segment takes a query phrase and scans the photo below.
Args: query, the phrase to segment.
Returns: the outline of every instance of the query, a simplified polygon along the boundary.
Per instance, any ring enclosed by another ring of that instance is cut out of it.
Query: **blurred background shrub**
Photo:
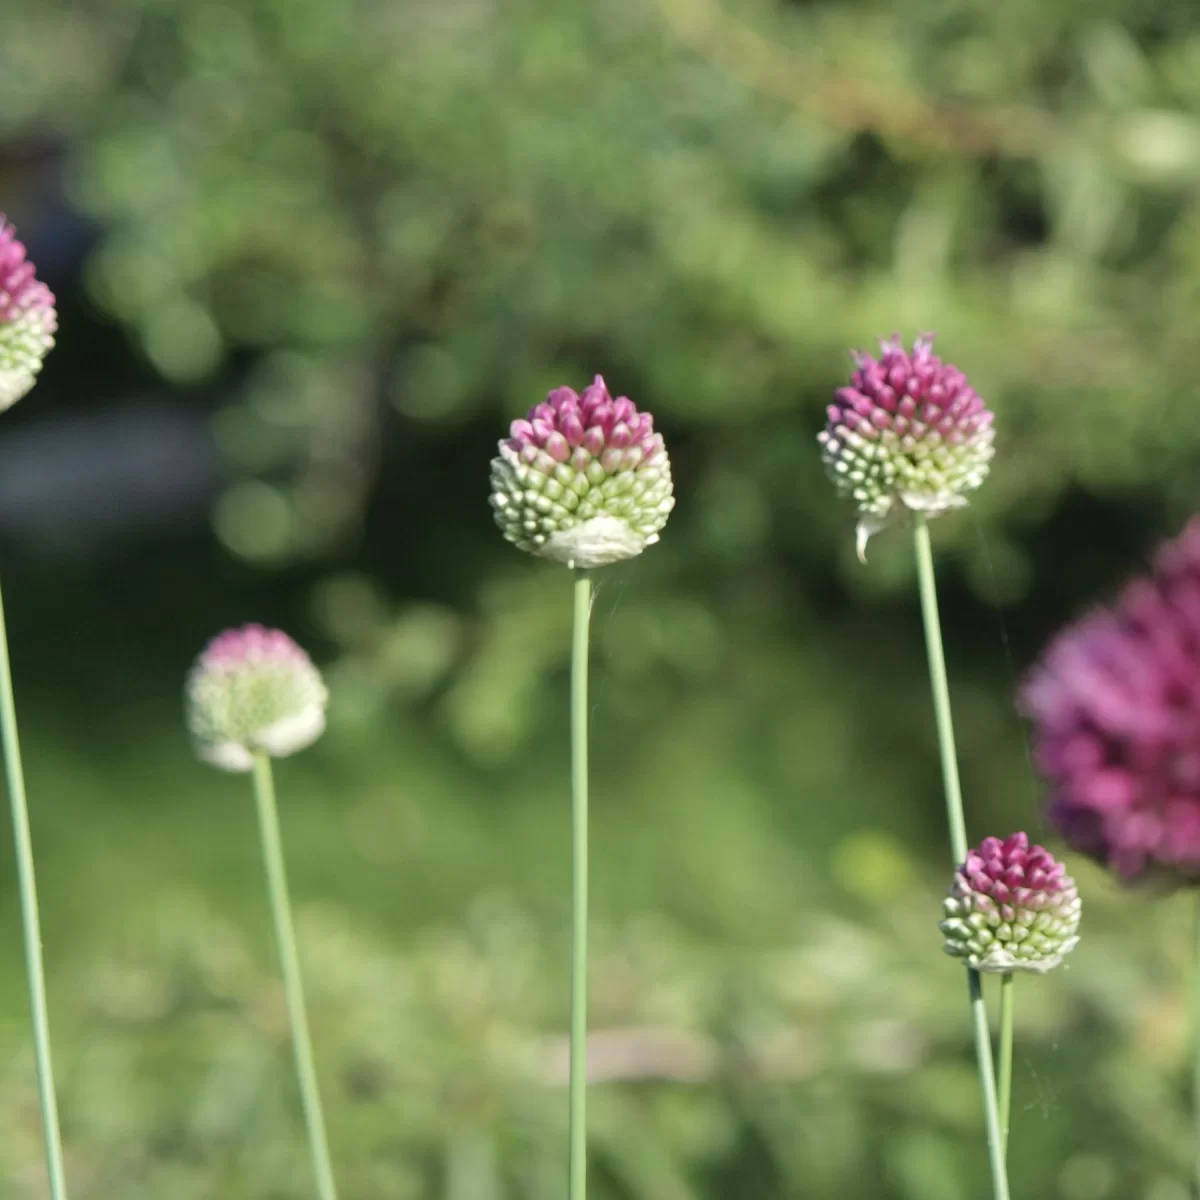
[[[935,924],[948,861],[907,538],[899,531],[874,540],[869,569],[853,561],[853,512],[833,499],[812,440],[853,346],[928,329],[998,413],[999,456],[971,509],[936,524],[971,832],[1044,831],[1013,695],[1018,673],[1056,624],[1109,589],[1200,504],[1200,409],[1194,396],[1200,292],[1200,17],[1190,0],[899,0],[612,0],[602,5],[482,0],[7,0],[0,50],[0,199],[61,301],[60,347],[0,435],[0,532],[35,824],[73,1197],[276,1200],[309,1194],[246,786],[192,762],[177,713],[183,673],[206,637],[252,617],[285,626],[329,669],[333,724],[322,744],[280,771],[285,824],[327,1102],[345,1199],[551,1200],[563,1191],[567,829],[564,689],[569,607],[565,574],[511,551],[490,525],[486,464],[505,425],[551,387],[595,372],[657,414],[672,452],[680,501],[660,547],[600,580],[594,669],[595,1177],[596,1200],[730,1200],[740,1196],[944,1200],[983,1194],[977,1102],[957,965],[941,957]],[[1065,971],[1020,989],[1013,1194],[1074,1200],[1182,1200],[1186,1173],[1189,901],[1131,898],[1074,860],[1085,896],[1084,942]],[[30,1200],[43,1192],[13,887],[5,887],[0,956],[0,1192]]]

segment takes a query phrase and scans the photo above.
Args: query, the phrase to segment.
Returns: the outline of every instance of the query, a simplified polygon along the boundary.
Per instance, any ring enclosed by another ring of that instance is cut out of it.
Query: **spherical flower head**
[[[907,509],[933,517],[966,503],[965,495],[985,480],[994,451],[993,415],[957,368],[943,363],[932,351],[932,334],[916,338],[911,354],[905,350],[897,336],[882,342],[879,360],[857,351],[850,386],[839,389],[827,411],[827,427],[818,436],[827,472],[840,493],[854,499],[859,513],[857,540],[859,557],[865,561],[866,542],[898,512]]]
[[[251,771],[256,753],[263,752],[273,757],[287,756],[311,744],[324,730],[328,692],[323,681],[307,654],[286,634],[253,624],[224,632],[210,642],[196,662],[186,684],[187,720],[197,753],[204,760],[229,771]]]
[[[639,411],[627,397],[612,398],[601,375],[579,395],[569,387],[556,388],[522,420],[515,420],[491,467],[491,501],[497,523],[507,540],[523,550],[574,567],[588,569],[630,558],[656,542],[674,504],[670,467],[662,436],[654,432],[651,414]]]
[[[45,285],[36,279],[34,266],[26,258],[25,246],[16,239],[13,228],[0,213],[0,412],[9,408],[32,388],[45,356],[53,345],[57,322],[53,295]]]
[[[1042,974],[1054,968],[1076,945],[1082,905],[1074,882],[1051,854],[1039,845],[1030,846],[1026,834],[1017,833],[1004,840],[989,836],[966,859],[958,869],[943,906],[944,916],[939,927],[945,938],[944,950],[977,971],[993,973],[1025,972]]]
[[[1022,684],[1021,705],[1033,726],[1035,765],[1050,785],[1049,822],[1072,847],[1090,856],[1128,882],[1151,881],[1174,885],[1200,883],[1200,521],[1199,517],[1156,553],[1150,574],[1129,584],[1112,607],[1095,611],[1057,635]]]

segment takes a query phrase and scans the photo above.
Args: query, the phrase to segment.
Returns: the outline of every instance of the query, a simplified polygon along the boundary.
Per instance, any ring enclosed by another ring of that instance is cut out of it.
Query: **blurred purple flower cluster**
[[[1027,677],[1020,701],[1034,728],[1037,766],[1051,785],[1049,820],[1067,842],[1130,881],[1154,876],[1177,882],[1200,882],[1200,519],[1193,520],[1176,539],[1159,548],[1149,574],[1130,583],[1111,607],[1094,611],[1058,634]]]

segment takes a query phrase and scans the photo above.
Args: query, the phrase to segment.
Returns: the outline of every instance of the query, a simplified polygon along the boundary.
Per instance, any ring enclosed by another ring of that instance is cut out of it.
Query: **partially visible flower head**
[[[522,550],[579,568],[593,568],[635,556],[656,542],[674,504],[670,466],[661,434],[654,433],[651,414],[639,411],[627,397],[612,398],[601,375],[579,395],[569,387],[556,388],[522,420],[512,422],[509,438],[499,443],[499,455],[491,464],[491,501],[497,523],[506,539]]]
[[[944,948],[947,954],[964,959],[970,968],[989,973],[1027,972],[1042,974],[1054,968],[1077,945],[1081,903],[1075,883],[1065,872],[1065,867],[1039,845],[1030,846],[1024,832],[1006,838],[986,837],[958,869],[943,905],[944,915],[939,927],[945,938]]]
[[[1174,883],[1200,883],[1200,518],[1194,519],[1177,538],[1158,549],[1150,574],[1129,584],[1112,607],[1093,612],[1058,634],[1026,677],[1021,692],[1021,709],[1032,720],[1037,768],[1050,784],[1049,821],[1068,843],[1130,882],[1152,877]]]
[[[253,624],[224,632],[212,640],[198,658],[188,678],[185,691],[187,722],[199,757],[228,771],[250,771],[257,751],[279,758],[309,746],[324,730],[328,690],[309,657],[287,634]]]
[[[17,240],[13,229],[0,213],[0,412],[9,408],[32,388],[45,356],[53,345],[57,322],[53,295],[45,285],[36,279],[34,266],[26,258],[25,246]]]
[[[943,363],[932,351],[932,334],[916,338],[911,354],[904,349],[897,335],[881,343],[879,360],[857,351],[853,355],[856,366],[849,385],[838,390],[827,410],[827,427],[818,435],[826,470],[840,493],[854,499],[859,513],[858,554],[863,560],[868,539],[886,525],[898,507],[935,516],[966,503],[965,496],[985,480],[993,453],[993,416],[957,368]]]

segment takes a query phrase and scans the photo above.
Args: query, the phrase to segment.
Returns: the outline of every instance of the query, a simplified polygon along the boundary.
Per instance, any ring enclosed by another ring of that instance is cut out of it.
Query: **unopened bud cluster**
[[[627,397],[612,398],[601,375],[579,395],[569,387],[556,388],[522,420],[513,421],[509,438],[501,442],[491,469],[491,501],[497,523],[506,539],[521,549],[584,570],[633,557],[657,541],[674,504],[670,466],[661,434],[654,432],[651,414],[639,411]]]
[[[910,354],[896,337],[882,343],[879,359],[857,352],[850,385],[839,389],[827,411],[827,427],[818,435],[827,472],[841,493],[853,499],[859,512],[858,553],[863,558],[868,539],[886,525],[899,507],[933,517],[965,504],[965,494],[978,487],[986,477],[993,454],[993,416],[959,370],[933,355],[931,337],[918,337]]]
[[[945,939],[945,953],[964,959],[975,970],[994,973],[1023,972],[1044,973],[1055,967],[1077,944],[1082,904],[1075,884],[1049,852],[1037,845],[1030,846],[1026,834],[1017,833],[1004,840],[990,836],[971,852],[957,871],[944,904],[944,915],[939,927]]]
[[[16,237],[12,227],[0,214],[0,411],[6,410],[28,393],[34,384],[45,357],[53,345],[57,323],[54,296],[46,286],[36,278],[34,265],[27,259],[24,245]]]
[[[251,771],[257,752],[280,758],[310,745],[324,731],[328,689],[307,654],[286,634],[254,624],[222,633],[208,644],[192,669],[186,685],[187,721],[199,757],[229,771]]]

